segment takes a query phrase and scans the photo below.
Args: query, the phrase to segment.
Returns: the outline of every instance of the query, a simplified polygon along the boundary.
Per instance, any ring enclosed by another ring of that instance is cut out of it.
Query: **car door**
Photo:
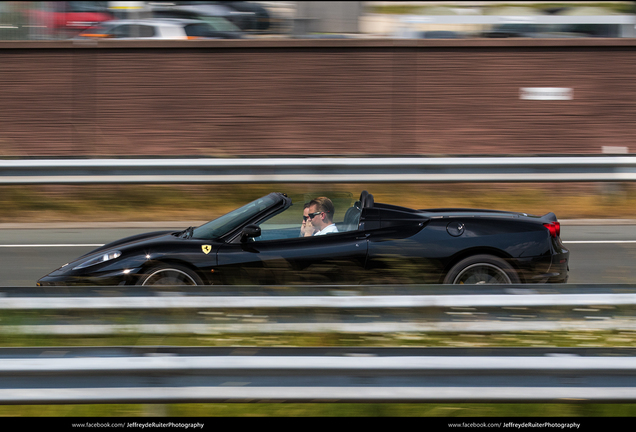
[[[438,241],[439,236],[436,230],[427,230],[428,218],[413,210],[405,209],[394,206],[380,205],[373,208],[365,208],[362,214],[360,227],[368,236],[369,243],[368,248],[367,273],[371,283],[398,284],[409,284],[438,283],[441,270],[439,261],[435,257],[446,253],[445,244]],[[447,235],[444,223],[444,234]]]
[[[224,284],[342,284],[359,283],[364,276],[368,246],[367,237],[359,231],[348,231],[320,236],[287,238],[279,239],[228,243],[221,246],[218,252],[215,274]]]

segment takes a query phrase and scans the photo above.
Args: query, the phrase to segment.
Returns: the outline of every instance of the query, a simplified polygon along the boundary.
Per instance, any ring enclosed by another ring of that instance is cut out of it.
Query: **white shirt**
[[[332,223],[320,231],[315,233],[314,236],[323,235],[330,233],[336,233],[339,231],[338,230],[337,226],[333,223]]]

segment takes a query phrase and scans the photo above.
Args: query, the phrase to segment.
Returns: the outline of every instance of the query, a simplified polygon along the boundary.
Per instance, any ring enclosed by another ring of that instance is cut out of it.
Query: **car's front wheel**
[[[444,279],[444,284],[514,284],[522,282],[514,268],[503,259],[490,255],[476,255],[462,260],[453,266]]]
[[[138,285],[164,285],[168,286],[172,285],[176,286],[183,285],[202,285],[203,283],[199,276],[188,268],[177,265],[163,265],[161,266],[153,267],[138,280]]]

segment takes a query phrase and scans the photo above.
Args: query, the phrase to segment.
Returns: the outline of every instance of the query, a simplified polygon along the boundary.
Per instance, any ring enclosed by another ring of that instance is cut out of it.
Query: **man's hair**
[[[319,197],[312,200],[309,204],[310,206],[315,205],[317,210],[321,212],[325,212],[329,221],[333,220],[335,210],[334,206],[332,202],[329,198],[325,197]]]

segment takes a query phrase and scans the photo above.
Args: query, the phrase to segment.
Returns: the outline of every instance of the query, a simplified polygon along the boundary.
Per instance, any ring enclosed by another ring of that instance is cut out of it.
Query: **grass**
[[[0,334],[0,347],[122,346],[177,346],[262,347],[455,347],[459,348],[472,347],[489,348],[506,347],[611,347],[632,348],[636,346],[636,331],[610,331],[590,330],[588,331],[569,331],[565,332],[533,331],[502,333],[407,333],[386,334],[344,333],[314,333],[308,334],[298,333],[179,335],[152,335],[126,334],[107,336],[65,336]]]
[[[66,186],[0,186],[0,223],[37,222],[157,221],[210,220],[272,191],[284,192],[289,195],[304,194],[310,196],[349,191],[356,199],[362,189],[370,190],[376,201],[416,208],[465,207],[520,211],[540,215],[553,211],[560,219],[581,218],[632,218],[636,211],[636,188],[633,184],[563,183],[537,184],[494,184],[366,184],[330,185],[308,184],[236,185],[88,185]]]

